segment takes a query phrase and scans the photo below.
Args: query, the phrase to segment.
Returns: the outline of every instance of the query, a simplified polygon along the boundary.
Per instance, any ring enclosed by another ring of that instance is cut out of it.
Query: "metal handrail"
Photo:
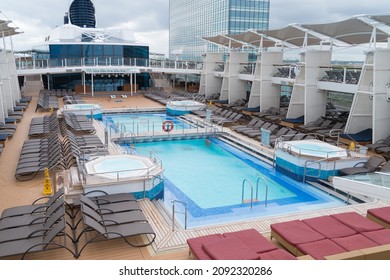
[[[256,196],[257,198],[259,180],[263,180],[265,184],[266,188],[265,197],[265,207],[267,207],[268,195],[268,184],[264,177],[260,176],[261,177],[258,177],[256,184]]]
[[[319,167],[318,170],[318,174],[317,178],[319,178],[321,173],[321,163],[318,161],[307,160],[304,165],[304,170],[302,180],[302,182],[305,182],[306,178],[307,168],[308,163],[315,164],[313,163],[317,163]]]
[[[251,190],[251,193],[250,206],[252,210],[253,202],[253,186],[251,182],[247,179],[244,179],[242,183],[242,203],[244,203],[244,192],[245,182],[248,182],[250,186]],[[256,191],[256,201],[258,198],[258,191]]]
[[[175,225],[175,213],[180,213],[185,215],[184,226],[185,229],[187,229],[187,222],[188,214],[187,216],[188,211],[187,206],[187,202],[176,200],[172,200],[172,231],[174,231]],[[175,211],[175,204],[178,203],[179,203],[183,205],[184,207],[184,214],[183,212],[179,212]]]
[[[304,183],[306,179],[306,174],[307,166],[311,164],[319,164],[318,174],[317,178],[321,177],[320,176],[321,170],[321,163],[330,160],[327,158],[323,158],[325,159],[316,160],[318,161],[308,160],[306,161],[304,166],[303,181]],[[336,161],[333,161],[333,171],[337,170],[336,169]]]

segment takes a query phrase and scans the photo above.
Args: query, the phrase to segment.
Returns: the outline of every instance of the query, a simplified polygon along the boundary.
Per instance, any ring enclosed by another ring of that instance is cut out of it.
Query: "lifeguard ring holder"
[[[168,132],[172,131],[174,127],[174,125],[172,121],[165,121],[162,123],[162,127],[163,131]]]

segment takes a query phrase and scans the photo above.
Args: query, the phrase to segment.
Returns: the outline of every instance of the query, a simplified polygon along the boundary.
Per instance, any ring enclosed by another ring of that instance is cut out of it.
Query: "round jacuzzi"
[[[103,112],[101,106],[97,104],[67,104],[66,106],[65,104],[63,110],[67,112],[76,114],[77,115],[84,115],[90,118],[92,117],[98,120],[102,119]]]
[[[88,175],[93,175],[98,176],[104,178],[116,180],[117,179],[130,179],[135,177],[146,176],[155,165],[151,159],[139,156],[131,155],[111,155],[109,156],[100,157],[85,164],[85,167]]]
[[[281,143],[283,146],[283,148],[290,152],[295,153],[302,156],[306,156],[324,158],[347,157],[347,152],[345,149],[317,140],[301,140],[297,141],[290,141]]]

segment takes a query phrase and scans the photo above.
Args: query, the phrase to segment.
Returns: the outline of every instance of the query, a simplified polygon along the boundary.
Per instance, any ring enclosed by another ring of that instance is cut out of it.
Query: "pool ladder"
[[[250,188],[251,192],[250,206],[252,210],[254,198],[253,195],[253,186],[251,182],[247,179],[244,179],[242,183],[242,201],[243,205],[245,202],[244,198],[245,188],[245,184],[246,182],[249,183]],[[268,185],[264,177],[258,177],[257,181],[256,182],[256,194],[255,199],[257,202],[258,198],[258,194],[259,182],[261,179],[264,183],[266,187],[265,198],[264,203],[265,201],[265,207],[267,207],[268,193]]]
[[[175,213],[184,214],[184,228],[187,229],[187,219],[188,215],[187,213],[188,211],[187,206],[187,202],[176,200],[172,200],[172,231],[176,230],[175,229]],[[175,207],[176,203],[182,204],[184,207],[184,212],[176,211]]]

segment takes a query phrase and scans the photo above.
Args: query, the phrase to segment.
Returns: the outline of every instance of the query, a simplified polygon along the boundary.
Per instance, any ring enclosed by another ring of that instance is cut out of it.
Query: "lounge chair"
[[[0,220],[6,217],[18,216],[28,214],[33,214],[43,212],[51,206],[58,199],[63,196],[64,192],[64,188],[61,188],[50,197],[41,197],[37,199],[30,205],[18,206],[10,208],[4,209],[1,215]],[[45,203],[38,204],[37,202],[43,199],[47,199],[49,200]]]
[[[246,131],[251,131],[255,130],[260,129],[261,126],[265,124],[265,121],[257,118],[256,117],[257,121],[253,125],[240,127],[235,129],[236,132],[240,133],[244,133]]]
[[[147,218],[142,211],[132,211],[117,213],[100,215],[99,211],[99,207],[91,201],[86,204],[84,200],[81,205],[81,208],[83,215],[87,215],[106,226],[111,225],[116,225],[137,222],[147,222]]]
[[[79,249],[76,258],[78,258],[86,247],[89,244],[97,239],[103,238],[106,240],[121,238],[129,245],[133,247],[144,247],[149,245],[153,243],[156,237],[155,232],[148,222],[135,222],[124,224],[105,225],[109,222],[104,220],[98,221],[88,215],[83,214],[83,220],[84,228],[74,242],[78,242],[83,235],[85,234],[87,238],[87,233],[95,232],[95,236],[92,237],[88,234],[89,238],[87,239],[85,244]],[[132,241],[126,237],[138,236],[141,235],[147,235],[148,241],[142,244],[132,242]],[[148,238],[150,236],[152,238]]]
[[[386,206],[382,207],[369,209],[367,210],[366,217],[376,223],[386,228],[390,229],[390,206]]]
[[[61,221],[61,220],[65,218],[65,209],[64,207],[47,217],[43,223],[34,223],[27,225],[19,227],[11,228],[0,230],[0,243],[12,241],[16,240],[29,238],[43,235],[46,231],[53,227],[57,223]]]
[[[385,153],[387,149],[390,151],[390,135],[383,139],[379,140],[374,143],[366,145],[367,148],[374,151],[377,153]],[[380,149],[378,148],[388,148],[386,149]]]
[[[220,234],[214,234],[188,239],[187,244],[189,245],[190,253],[200,260],[257,260],[261,259],[268,260],[274,259],[283,260],[293,260],[297,258],[282,249],[277,248],[276,246],[254,229],[250,229]]]
[[[270,108],[254,114],[255,115],[261,118],[262,117],[268,116],[271,115],[276,115],[278,114],[280,109],[275,107],[270,107]]]
[[[275,134],[271,134],[270,137],[270,141],[275,141],[276,139],[277,138],[283,135],[287,135],[290,130],[290,128],[286,127],[281,127],[281,128],[277,130]],[[257,136],[256,139],[257,140],[261,141],[261,134]]]
[[[236,131],[237,129],[246,128],[250,128],[257,123],[259,119],[255,118],[253,118],[245,125],[235,125],[230,127],[231,130]]]
[[[115,203],[117,202],[136,201],[136,199],[134,195],[130,193],[122,193],[108,194],[107,192],[100,190],[96,190],[85,193],[83,194],[97,204]]]
[[[349,256],[344,254],[355,250],[351,257],[356,257],[356,254],[363,254],[360,249],[370,248],[378,246],[378,243],[367,237],[372,233],[384,230],[381,226],[374,223],[360,215],[354,212],[344,213],[292,221],[277,223],[271,225],[271,236],[277,240],[292,253],[297,256],[304,255],[309,255],[316,259],[325,259],[329,256],[335,255],[341,257],[340,258]]]
[[[262,134],[261,128],[269,130],[271,133],[272,134],[273,134],[278,130],[279,126],[277,124],[273,123],[268,123],[266,122],[260,129],[252,131],[245,131],[243,134],[249,137],[255,138]]]
[[[0,243],[0,257],[10,256],[15,255],[22,254],[21,259],[24,259],[25,255],[31,252],[37,252],[46,250],[52,248],[63,248],[67,250],[75,257],[75,253],[64,245],[53,241],[57,237],[62,236],[64,239],[64,243],[65,245],[66,233],[65,235],[66,222],[64,218],[61,221],[57,223],[51,228],[46,231],[43,235],[26,238],[2,243]]]
[[[110,214],[123,212],[136,211],[141,211],[140,205],[139,205],[137,201],[122,201],[120,202],[113,202],[102,204],[95,204],[99,207],[96,211],[103,215],[106,214]],[[90,201],[93,203],[91,200],[86,197],[82,195],[80,195],[80,202],[86,204],[90,203]]]
[[[354,167],[340,169],[338,173],[342,176],[347,175],[361,174],[368,173],[376,171],[379,167],[379,166],[385,162],[385,158],[376,156],[371,156],[366,162],[361,162],[357,163]]]
[[[33,214],[28,214],[16,216],[2,218],[0,221],[0,232],[5,229],[21,227],[36,224],[44,223],[48,217],[49,217],[54,213],[62,208],[64,208],[64,202],[63,198],[60,198],[54,203],[44,212],[37,213]]]
[[[340,141],[344,143],[349,144],[352,142],[359,143],[370,143],[372,140],[372,130],[373,129],[369,128],[356,133],[346,133],[340,134]]]
[[[296,127],[299,130],[304,130],[309,127],[317,127],[321,125],[324,121],[324,118],[323,117],[319,117],[317,120],[310,122],[306,124],[300,125]]]

